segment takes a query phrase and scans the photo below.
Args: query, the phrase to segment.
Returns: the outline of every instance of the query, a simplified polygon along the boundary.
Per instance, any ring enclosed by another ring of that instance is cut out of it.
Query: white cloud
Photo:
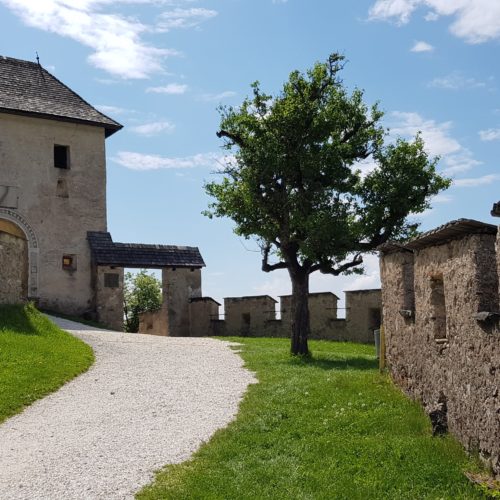
[[[172,83],[164,86],[150,87],[146,88],[146,92],[151,93],[156,93],[174,95],[178,95],[183,94],[187,91],[188,87],[187,85],[183,84]]]
[[[426,149],[429,154],[433,156],[440,156],[444,166],[443,171],[446,175],[451,175],[469,170],[482,163],[474,159],[472,153],[458,142],[451,134],[452,122],[448,122],[438,123],[433,120],[427,120],[417,113],[405,112],[393,112],[391,115],[393,120],[391,124],[391,134],[397,135],[407,138],[411,138],[420,132],[425,143]]]
[[[424,41],[417,41],[410,50],[413,52],[418,52],[416,53],[425,52],[432,52],[435,48],[430,44]]]
[[[93,51],[88,58],[89,62],[96,67],[120,78],[142,79],[163,71],[163,62],[166,57],[180,54],[177,50],[156,47],[145,41],[142,35],[158,30],[153,27],[145,25],[137,19],[115,12],[120,3],[161,5],[170,3],[162,0],[38,0],[0,0],[8,8],[12,11],[28,26],[57,34],[74,40],[88,47]],[[179,16],[178,11],[184,9],[172,9],[173,16]],[[168,18],[169,12],[164,12],[159,19]],[[115,10],[111,13],[105,12],[105,7]],[[188,23],[179,27],[190,27],[195,25]],[[201,11],[206,9],[193,9]]]
[[[121,151],[111,160],[124,167],[133,170],[141,171],[165,169],[180,169],[200,167],[206,167],[215,169],[220,167],[220,164],[224,161],[223,157],[219,154],[214,153],[198,154],[192,156],[173,158],[156,155],[138,153],[126,151]]]
[[[454,181],[454,185],[458,187],[475,187],[479,186],[488,185],[500,180],[500,174],[490,174],[475,178],[468,178],[458,179]]]
[[[209,102],[220,101],[224,99],[232,97],[237,95],[237,93],[233,91],[226,91],[216,94],[204,94],[200,96],[201,100]]]
[[[400,25],[408,23],[415,10],[420,7],[426,7],[432,9],[426,16],[426,20],[434,20],[441,16],[454,16],[450,29],[453,34],[469,43],[481,43],[491,40],[500,38],[500,3],[496,0],[377,0],[369,11],[369,18],[373,20],[392,20]]]
[[[500,140],[500,129],[496,129],[490,128],[492,129],[483,130],[479,132],[480,139],[483,141],[491,141]]]
[[[101,104],[102,105],[96,105],[95,107],[100,111],[105,114],[114,115],[120,115],[125,114],[131,111],[124,108],[118,107],[117,106]]]
[[[177,8],[164,12],[159,16],[158,24],[156,29],[161,32],[165,32],[177,28],[191,28],[198,27],[201,23],[214,17],[218,14],[216,11],[203,8],[191,8],[187,9],[181,8]]]
[[[453,201],[453,197],[448,195],[441,194],[437,194],[439,195],[435,195],[431,200],[431,203],[439,203],[437,204],[446,203],[451,203],[449,202]]]
[[[472,89],[477,88],[482,88],[487,87],[485,83],[470,77],[466,77],[458,71],[455,71],[448,75],[441,77],[436,78],[432,80],[429,84],[430,87],[452,90]]]
[[[175,127],[176,126],[167,121],[160,121],[158,122],[153,122],[135,126],[130,128],[131,131],[140,135],[147,136],[151,136],[156,135],[162,132],[170,133],[174,131]]]
[[[425,20],[429,22],[437,21],[438,20],[440,16],[435,12],[431,11],[429,11],[424,17]]]

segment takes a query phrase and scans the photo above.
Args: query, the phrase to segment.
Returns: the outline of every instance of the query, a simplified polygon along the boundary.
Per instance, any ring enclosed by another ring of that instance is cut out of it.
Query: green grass
[[[283,339],[259,339],[237,338],[243,344],[242,355],[248,368],[256,372],[260,383],[250,387],[241,405],[237,419],[226,428],[220,431],[188,461],[181,464],[168,466],[157,474],[155,482],[136,495],[140,499],[373,499],[463,499],[484,498],[463,475],[464,470],[478,470],[478,464],[467,457],[458,443],[451,436],[433,438],[429,421],[417,404],[410,401],[384,376],[378,373],[372,346],[317,341],[311,343],[314,359],[293,359],[288,354],[288,341]]]
[[[57,389],[67,381],[86,370],[94,360],[92,349],[81,341],[58,328],[31,305],[22,306],[0,306],[0,422],[22,410],[26,406]]]

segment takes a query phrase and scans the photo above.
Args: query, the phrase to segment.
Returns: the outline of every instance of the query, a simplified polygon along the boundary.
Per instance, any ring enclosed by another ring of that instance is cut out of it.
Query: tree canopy
[[[389,240],[404,240],[416,234],[418,223],[409,221],[408,216],[422,212],[430,206],[430,198],[449,186],[449,180],[435,172],[438,159],[429,157],[420,134],[410,141],[400,138],[388,143],[388,134],[381,124],[383,114],[376,103],[370,107],[364,103],[363,91],[357,88],[349,92],[340,78],[345,57],[334,53],[323,63],[318,63],[305,73],[293,71],[279,94],[272,96],[262,92],[258,81],[252,85],[253,96],[244,100],[240,107],[220,107],[221,123],[217,135],[224,140],[224,147],[233,154],[222,174],[222,181],[206,183],[206,192],[214,198],[206,213],[210,216],[229,217],[236,223],[235,232],[245,237],[256,236],[263,250],[262,270],[268,272],[278,269],[288,269],[292,283],[292,353],[307,354],[307,337],[309,333],[309,320],[307,302],[309,275],[314,271],[335,275],[361,271],[363,253],[372,252],[381,244]],[[362,163],[370,162],[369,172],[362,172]]]
[[[125,274],[124,287],[124,310],[125,322],[124,329],[128,332],[137,332],[139,328],[139,315],[144,312],[152,312],[160,309],[162,304],[162,293],[160,281],[155,277],[153,273],[149,273],[144,269],[135,274],[128,272]]]

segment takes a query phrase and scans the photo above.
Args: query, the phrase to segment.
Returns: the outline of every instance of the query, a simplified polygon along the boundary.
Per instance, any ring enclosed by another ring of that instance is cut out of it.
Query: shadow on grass
[[[362,357],[348,357],[337,359],[317,359],[313,357],[305,357],[301,358],[291,358],[290,363],[298,365],[305,365],[326,370],[349,370],[353,369],[358,370],[372,370],[378,368],[378,361],[377,359]]]
[[[16,334],[25,335],[39,335],[39,332],[32,321],[32,316],[35,311],[35,307],[29,303],[25,305],[4,305],[0,306],[0,332],[3,330],[8,330],[15,331]]]

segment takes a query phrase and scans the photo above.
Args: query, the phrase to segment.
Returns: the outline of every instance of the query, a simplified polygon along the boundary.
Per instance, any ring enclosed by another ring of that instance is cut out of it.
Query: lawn
[[[26,406],[57,389],[67,381],[86,370],[92,363],[94,358],[92,350],[88,345],[58,328],[30,304],[23,306],[0,306],[0,422],[20,411]]]
[[[381,499],[463,499],[484,498],[463,475],[464,470],[477,470],[478,464],[467,457],[458,443],[451,436],[432,438],[430,423],[420,407],[403,396],[387,377],[377,372],[374,350],[371,346],[321,341],[310,342],[314,357],[310,360],[294,359],[288,355],[288,341],[283,339],[260,339],[238,338],[247,367],[257,373],[260,383],[250,387],[242,403],[237,419],[225,429],[221,430],[188,461],[181,464],[168,466],[157,474],[155,482],[136,495],[138,499]]]

